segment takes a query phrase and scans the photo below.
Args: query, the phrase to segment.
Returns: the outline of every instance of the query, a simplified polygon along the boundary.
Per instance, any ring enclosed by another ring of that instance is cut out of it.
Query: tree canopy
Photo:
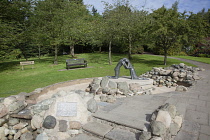
[[[4,0],[0,0],[0,59],[17,58],[24,57],[26,60],[30,57],[36,56],[40,58],[43,55],[55,55],[54,63],[57,64],[57,56],[63,53],[67,52],[71,57],[75,57],[75,52],[109,51],[109,63],[112,64],[111,54],[112,52],[123,53],[127,53],[129,58],[131,58],[132,53],[142,53],[144,48],[158,54],[162,54],[165,56],[164,60],[164,64],[166,64],[168,55],[174,54],[178,54],[183,51],[188,54],[192,54],[196,49],[196,45],[199,43],[205,42],[206,38],[210,36],[210,10],[207,11],[204,9],[197,13],[187,12],[180,13],[178,10],[178,2],[174,3],[171,8],[162,7],[149,13],[148,11],[136,9],[130,5],[128,0],[117,1],[117,2],[113,4],[105,3],[105,11],[101,14],[98,13],[96,8],[92,7],[92,11],[88,11],[82,0]]]

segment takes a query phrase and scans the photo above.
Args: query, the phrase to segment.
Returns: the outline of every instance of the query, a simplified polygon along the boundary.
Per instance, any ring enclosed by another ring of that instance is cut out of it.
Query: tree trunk
[[[131,54],[132,46],[131,41],[132,43],[131,38],[132,40],[131,35],[129,35],[129,43],[128,54],[128,58],[131,59]]]
[[[99,52],[101,52],[101,46],[99,46]]]
[[[41,54],[41,50],[40,45],[38,45],[39,53],[39,60],[41,56],[40,52]]]
[[[70,55],[73,57],[75,57],[74,50],[74,45],[70,45]]]
[[[164,49],[164,65],[168,64],[167,63],[167,51],[168,50]]]
[[[59,46],[55,45],[55,51],[54,49],[55,53],[54,60],[54,64],[57,65],[58,63],[58,47]]]
[[[111,52],[111,40],[109,43],[109,65],[112,65]]]

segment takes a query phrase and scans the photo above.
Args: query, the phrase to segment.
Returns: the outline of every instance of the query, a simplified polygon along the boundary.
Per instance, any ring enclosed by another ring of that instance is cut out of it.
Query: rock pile
[[[152,80],[150,85],[143,86],[137,82],[132,83],[124,82],[117,82],[113,81],[107,77],[104,77],[100,78],[94,78],[92,82],[93,83],[90,83],[89,87],[87,87],[86,91],[94,94],[99,97],[102,102],[109,102],[111,103],[115,101],[116,99],[117,98],[130,96],[137,95],[147,94],[151,94],[151,93],[153,89],[152,84]]]
[[[183,120],[182,116],[178,113],[176,107],[173,105],[167,103],[164,105],[159,107],[152,115],[150,125],[151,130],[147,131],[143,131],[140,136],[139,140],[171,140],[176,136],[180,129],[182,125]]]
[[[27,93],[21,93],[15,96],[11,96],[0,100],[0,140],[35,140],[54,139],[52,140],[66,139],[82,132],[81,128],[83,124],[86,124],[91,118],[91,114],[97,111],[98,107],[97,102],[93,99],[93,95],[83,91],[75,91],[69,92],[61,91],[44,100],[37,103],[26,98],[28,97]]]
[[[188,89],[184,87],[193,85],[195,81],[200,79],[198,75],[198,71],[202,71],[205,70],[201,68],[197,68],[190,66],[188,66],[183,63],[177,64],[179,65],[174,64],[169,67],[163,68],[159,67],[155,67],[150,71],[146,72],[146,73],[141,75],[140,77],[149,78],[153,79],[153,85],[160,87],[165,86],[170,88],[171,86],[175,87],[178,85],[183,85],[176,90],[182,91],[186,91]]]

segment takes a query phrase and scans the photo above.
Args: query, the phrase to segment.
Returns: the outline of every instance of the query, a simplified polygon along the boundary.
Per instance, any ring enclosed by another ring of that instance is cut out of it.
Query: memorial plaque
[[[77,103],[75,102],[61,102],[57,104],[57,116],[77,116]]]

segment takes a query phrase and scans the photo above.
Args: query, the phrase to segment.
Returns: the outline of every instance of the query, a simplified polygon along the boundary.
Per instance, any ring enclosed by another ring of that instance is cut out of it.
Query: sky
[[[196,13],[200,11],[204,8],[206,9],[206,12],[210,7],[210,0],[129,0],[129,3],[134,7],[139,10],[141,10],[143,9],[151,12],[152,10],[150,9],[157,9],[163,6],[163,5],[168,8],[170,8],[175,1],[178,1],[179,3],[178,7],[179,12],[188,11],[192,11],[190,12]],[[84,4],[86,5],[90,5],[94,6],[100,14],[102,14],[104,10],[104,6],[103,2],[107,2],[111,4],[112,3],[117,0],[83,0]],[[90,8],[90,10],[93,8],[90,6],[89,10]]]

